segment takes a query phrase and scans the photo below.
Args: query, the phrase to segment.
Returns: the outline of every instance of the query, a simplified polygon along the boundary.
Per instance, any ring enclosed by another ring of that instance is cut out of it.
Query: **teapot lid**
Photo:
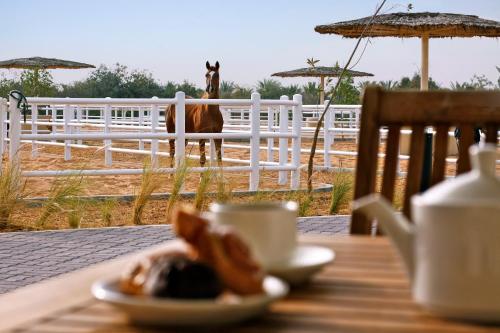
[[[453,179],[446,180],[431,188],[420,196],[421,203],[432,204],[444,204],[463,203],[468,204],[478,202],[488,202],[486,203],[497,202],[500,206],[500,180],[496,176],[496,158],[497,156],[496,145],[492,144],[485,144],[481,146],[474,145],[469,148],[469,152],[471,159],[472,169],[470,172],[460,175]]]

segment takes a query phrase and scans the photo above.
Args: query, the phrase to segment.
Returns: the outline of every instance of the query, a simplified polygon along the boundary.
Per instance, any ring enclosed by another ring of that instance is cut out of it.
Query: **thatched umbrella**
[[[34,91],[38,91],[39,83],[39,71],[49,69],[76,69],[91,68],[95,68],[95,66],[90,64],[58,59],[52,58],[34,57],[29,58],[20,58],[0,61],[0,68],[15,69],[30,69],[34,71],[34,86],[38,88]]]
[[[92,68],[96,66],[89,64],[52,58],[34,57],[29,58],[20,58],[0,61],[0,68],[5,68],[12,69],[10,68],[21,69],[59,69],[57,68],[66,69],[73,69]]]
[[[362,35],[368,37],[416,37],[421,38],[422,44],[421,89],[428,90],[428,44],[429,38],[457,37],[500,37],[500,22],[492,20],[483,19],[473,15],[422,12],[420,13],[395,13],[380,15],[376,16],[373,20],[370,28],[363,33],[365,28],[372,18],[371,16],[355,20],[341,22],[325,25],[320,25],[315,27],[315,31],[324,34],[338,34],[350,38],[358,38]]]
[[[343,69],[337,66],[333,67],[316,66],[314,67],[302,68],[294,70],[274,73],[272,76],[281,77],[320,77],[320,104],[324,104],[324,98],[325,78],[330,77],[339,77]],[[346,75],[353,77],[373,76],[373,74],[359,71],[347,70]]]

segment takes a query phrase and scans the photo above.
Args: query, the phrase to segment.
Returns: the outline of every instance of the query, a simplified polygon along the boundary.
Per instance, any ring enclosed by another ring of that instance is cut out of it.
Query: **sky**
[[[36,56],[51,57],[109,66],[119,62],[131,69],[148,70],[161,82],[187,80],[202,87],[204,81],[205,61],[220,62],[222,80],[232,81],[251,87],[274,72],[306,67],[306,59],[312,57],[320,60],[319,65],[345,64],[357,40],[331,35],[320,35],[313,30],[315,26],[372,15],[380,0],[259,0],[247,1],[233,0],[191,1],[157,0],[81,0],[22,0],[13,9],[4,11],[2,17],[0,60]],[[468,81],[476,72],[496,82],[499,76],[495,66],[500,66],[500,40],[491,38],[448,38],[430,40],[430,75],[440,84],[446,86],[455,81]],[[420,68],[420,39],[377,38],[371,40],[357,65],[354,69],[374,73],[374,80],[399,80],[403,75],[410,76]],[[500,21],[500,0],[419,0],[393,1],[388,0],[383,12],[405,11],[409,2],[413,5],[413,12],[432,11],[473,14],[481,17]],[[85,78],[91,70],[51,70],[56,83],[66,83]],[[305,79],[280,79],[284,84],[303,83]],[[0,8],[5,9],[15,4],[10,0],[0,0]],[[8,76],[15,75],[14,71],[0,70]]]

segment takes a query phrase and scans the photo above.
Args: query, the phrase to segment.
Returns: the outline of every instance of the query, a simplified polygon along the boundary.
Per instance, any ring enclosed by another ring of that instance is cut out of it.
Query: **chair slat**
[[[421,183],[423,165],[424,151],[424,131],[425,127],[422,125],[412,126],[412,134],[410,146],[410,157],[407,176],[403,212],[406,216],[410,217],[410,198],[419,191]]]
[[[448,142],[449,138],[448,134],[449,126],[447,125],[440,125],[436,127],[435,143],[433,168],[432,172],[431,185],[435,185],[435,184],[440,182],[444,179],[446,166],[446,161]]]
[[[487,126],[486,127],[486,142],[491,143],[497,144],[498,142],[498,135],[497,130],[498,132],[498,127],[496,124],[492,124]]]
[[[389,128],[386,145],[385,161],[384,162],[383,179],[381,192],[383,196],[387,198],[392,203],[394,196],[394,189],[396,177],[397,166],[399,162],[399,145],[400,133],[401,127],[396,125],[390,125]]]
[[[363,128],[359,135],[358,154],[356,168],[356,177],[354,193],[354,198],[357,199],[375,191],[375,187],[378,156],[379,140],[379,128],[377,124],[377,118],[379,103],[379,89],[370,89],[365,91],[363,106],[363,110],[361,116],[361,128]],[[367,218],[364,214],[354,212],[352,216],[351,225],[351,233],[356,234],[371,234],[372,226],[372,221]]]
[[[459,155],[457,163],[457,175],[466,172],[470,170],[470,161],[468,149],[474,142],[474,127],[469,124],[460,125],[459,151]]]

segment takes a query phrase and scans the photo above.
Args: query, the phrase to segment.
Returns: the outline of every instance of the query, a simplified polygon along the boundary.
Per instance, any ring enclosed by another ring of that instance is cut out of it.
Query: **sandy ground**
[[[38,157],[31,158],[31,144],[25,144],[20,153],[23,170],[104,169],[108,169],[104,164],[104,152],[100,149],[72,149],[72,159],[64,162],[63,147],[39,145]],[[277,185],[277,172],[266,171],[261,173],[259,191],[256,195],[240,197],[233,195],[231,201],[238,202],[273,200],[298,200],[301,204],[301,216],[329,214],[331,193],[315,193],[310,201],[307,196],[300,193],[281,194],[272,191],[289,189],[289,185]],[[119,226],[132,224],[132,202],[108,202],[90,201],[82,204],[81,227]],[[120,175],[112,176],[84,177],[85,187],[81,195],[127,195],[137,193],[141,182],[141,175]],[[55,213],[44,226],[37,225],[37,221],[43,209],[27,204],[21,204],[15,210],[11,219],[11,225],[4,230],[49,229],[69,228],[68,209]],[[167,200],[152,200],[147,203],[144,213],[142,223],[147,224],[167,223]],[[55,177],[34,177],[27,180],[25,191],[27,198],[48,196]],[[142,168],[148,156],[113,152],[113,168]],[[248,189],[249,173],[231,173],[227,172],[223,174],[228,191],[244,191]],[[333,184],[338,174],[330,171],[316,171],[313,176],[315,188],[325,183]],[[158,183],[156,193],[170,192],[172,188],[173,178],[166,175],[157,175],[154,180]],[[335,167],[355,168],[355,157],[337,156],[331,159]],[[249,159],[249,150],[225,148],[225,156],[230,158]],[[199,183],[199,173],[194,173],[187,176],[184,189],[188,191],[196,191]],[[355,141],[343,141],[337,140],[333,146],[334,150],[356,151]],[[352,190],[345,195],[347,199],[338,210],[338,214],[349,214]],[[397,179],[396,206],[401,206],[404,178]],[[136,143],[122,143],[113,147],[136,148]],[[315,165],[323,165],[323,153],[315,156]],[[168,157],[160,157],[160,166],[168,166],[170,162]],[[301,173],[301,188],[305,188],[306,172],[304,169]],[[345,177],[352,187],[354,181],[352,173],[346,173]],[[198,147],[188,147],[186,153],[198,154]],[[447,175],[453,175],[455,171],[454,165],[448,164]],[[311,140],[303,140],[302,148],[310,148]],[[308,154],[302,153],[301,164],[307,164]],[[103,217],[111,205],[111,220]],[[160,144],[160,151],[167,152],[168,148],[166,144]],[[216,199],[207,196],[204,207]],[[401,170],[406,171],[407,161],[401,161]],[[214,182],[207,190],[215,192],[217,187]],[[265,160],[267,151],[261,150],[261,160]],[[184,198],[181,202],[193,202],[193,199]],[[275,151],[273,159],[278,160],[278,155]],[[379,159],[380,170],[383,162]],[[321,141],[317,149],[322,149]],[[198,165],[198,161],[193,161],[193,165]],[[386,148],[382,145],[381,152]]]

